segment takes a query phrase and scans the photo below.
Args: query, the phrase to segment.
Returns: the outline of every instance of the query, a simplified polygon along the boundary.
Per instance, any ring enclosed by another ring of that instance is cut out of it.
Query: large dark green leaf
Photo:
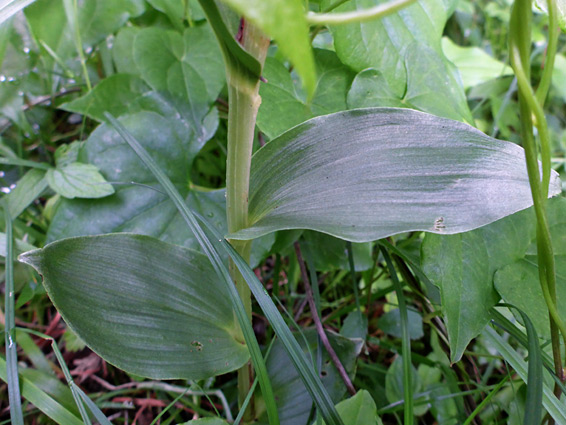
[[[373,68],[364,70],[357,75],[348,94],[348,106],[352,108],[386,106],[411,108],[456,120],[472,121],[463,90],[459,82],[452,72],[448,71],[446,60],[434,50],[427,46],[420,43],[414,42],[404,50],[404,62],[407,70],[406,77],[406,87],[404,91],[398,93],[390,87],[385,74]],[[443,101],[439,102],[440,97]]]
[[[277,230],[307,228],[357,242],[370,241],[403,232],[419,230],[442,234],[453,234],[477,228],[530,206],[532,202],[522,147],[493,139],[465,124],[406,109],[376,108],[356,110],[315,118],[290,130],[268,144],[253,156],[250,188],[250,226],[230,236],[237,239],[251,239]],[[559,176],[554,173],[550,193],[554,195],[560,192]]]
[[[302,98],[296,88],[289,70],[279,61],[273,58],[267,58],[263,73],[267,81],[261,85],[260,90],[262,101],[258,114],[257,126],[271,139],[292,127],[315,116],[336,112],[347,109],[346,96],[354,75],[352,71],[340,62],[335,53],[328,50],[314,49],[317,74],[316,89],[312,101],[307,104],[306,99]]]
[[[100,236],[73,238],[55,242],[42,249],[22,254],[19,259],[35,268],[42,274],[47,291],[54,304],[71,327],[92,349],[112,364],[137,375],[160,379],[182,378],[200,379],[228,372],[242,366],[250,357],[232,310],[231,305],[207,257],[195,251],[168,244],[147,236],[124,234],[113,234]]]
[[[472,117],[467,105],[465,96],[455,67],[447,61],[442,51],[440,42],[444,26],[453,9],[455,0],[421,0],[396,13],[379,20],[331,27],[335,42],[336,51],[342,62],[359,72],[369,68],[375,68],[382,76],[384,81],[374,80],[371,85],[375,87],[371,90],[383,90],[376,85],[386,83],[388,89],[395,98],[424,111],[446,116],[450,118],[472,122]],[[387,0],[352,0],[341,6],[337,11],[348,11],[373,7]],[[358,99],[352,106],[399,106],[394,103],[360,104],[363,99]],[[443,102],[438,102],[438,95],[442,96]],[[331,4],[330,0],[323,4]]]
[[[281,342],[277,340],[274,344],[269,357],[266,363],[278,405],[279,417],[282,425],[292,425],[307,422],[313,402],[298,373],[293,366],[289,357]],[[352,340],[331,332],[327,332],[331,344],[351,378],[355,375],[356,359],[362,349],[362,340]],[[323,347],[321,380],[333,401],[338,402],[346,392],[346,387]],[[314,359],[316,353],[317,335],[314,329],[302,331],[308,344],[307,348],[301,335],[295,334],[297,340],[306,354],[309,350]]]
[[[531,208],[474,231],[448,237],[431,234],[426,235],[422,245],[421,258],[423,267],[428,277],[440,289],[442,300],[442,310],[448,332],[451,349],[451,358],[453,362],[458,361],[471,340],[481,332],[491,319],[490,308],[498,302],[499,296],[495,293],[493,283],[494,274],[497,270],[522,258],[535,234],[535,217]]]

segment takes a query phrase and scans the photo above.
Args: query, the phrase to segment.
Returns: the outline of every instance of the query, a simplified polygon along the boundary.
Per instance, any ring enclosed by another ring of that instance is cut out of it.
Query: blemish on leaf
[[[436,219],[434,223],[433,230],[437,232],[442,232],[446,227],[444,223],[444,217],[441,216]]]
[[[200,342],[196,340],[194,340],[191,342],[191,346],[195,347],[197,350],[198,351],[202,351],[203,347],[203,344]]]

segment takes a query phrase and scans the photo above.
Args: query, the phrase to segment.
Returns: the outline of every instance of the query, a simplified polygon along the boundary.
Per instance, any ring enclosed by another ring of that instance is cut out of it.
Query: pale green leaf
[[[558,19],[558,23],[561,29],[566,32],[566,0],[554,0],[556,3],[556,7]],[[547,13],[547,0],[535,0],[536,6],[541,10]]]
[[[360,390],[353,396],[337,404],[336,409],[346,425],[382,425],[382,422],[377,413],[377,410],[375,402],[368,391],[364,390]]]
[[[479,47],[460,47],[453,42],[447,37],[442,37],[442,49],[447,58],[458,68],[465,89],[475,86],[499,77],[514,74],[511,67],[495,59]]]
[[[31,169],[16,183],[16,187],[9,192],[5,198],[9,207],[11,217],[16,218],[32,203],[40,196],[47,187],[47,182],[45,178],[46,172],[40,169]]]
[[[259,150],[252,159],[249,205],[249,227],[229,236],[238,239],[251,239],[281,229],[311,229],[356,242],[371,241],[399,233],[419,230],[442,234],[458,233],[480,227],[530,206],[532,201],[522,147],[493,139],[465,124],[406,109],[375,108],[348,111],[315,118],[288,131]],[[553,174],[550,194],[560,193],[560,182],[557,174]]]
[[[114,188],[103,177],[96,166],[89,164],[75,162],[60,168],[54,168],[47,171],[46,175],[46,179],[50,187],[57,193],[64,197],[71,199],[76,198],[100,198],[105,197],[114,193]]]
[[[102,357],[118,367],[136,375],[159,379],[200,379],[225,373],[243,365],[249,358],[248,351],[235,321],[230,302],[207,257],[195,251],[168,244],[147,236],[124,234],[112,234],[100,236],[65,239],[48,245],[42,249],[22,254],[19,259],[37,269],[44,279],[43,283],[53,303],[74,332]]]
[[[312,51],[310,45],[309,32],[302,0],[222,0],[271,37],[276,40],[279,48],[283,54],[290,59],[302,80],[307,92],[312,95],[315,89],[315,69]]]

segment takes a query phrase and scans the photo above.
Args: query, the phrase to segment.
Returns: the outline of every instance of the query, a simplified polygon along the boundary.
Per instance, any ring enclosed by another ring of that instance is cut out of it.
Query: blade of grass
[[[383,246],[379,246],[389,271],[390,276],[394,284],[397,295],[401,320],[402,340],[403,381],[404,395],[405,402],[404,405],[404,425],[412,425],[414,420],[413,409],[414,400],[413,400],[412,377],[411,348],[408,319],[408,312],[403,292],[403,287],[397,276],[396,270],[387,250]]]
[[[9,207],[7,203],[3,202],[6,232],[6,248],[5,271],[5,336],[8,394],[11,420],[13,425],[23,425],[23,417],[19,381],[17,359],[17,350],[15,334],[15,300],[13,274],[13,263],[14,257],[12,227],[12,220]]]
[[[513,348],[492,328],[488,326],[482,334],[487,339],[489,343],[493,345],[503,357],[517,373],[524,383],[528,383],[528,374],[525,362]],[[542,404],[547,411],[554,419],[557,425],[566,425],[566,409],[561,401],[554,396],[552,389],[543,384],[543,389]],[[541,423],[536,421],[536,424]]]
[[[21,377],[22,387],[22,396],[55,422],[59,424],[72,425],[84,425],[80,419],[68,410],[56,400],[38,387],[31,380]],[[0,379],[7,382],[6,367],[6,362],[2,356],[0,356]]]
[[[197,222],[193,213],[187,206],[170,179],[166,176],[147,152],[127,130],[109,113],[105,113],[105,117],[151,171],[165,190],[188,225],[202,248],[211,261],[216,271],[223,279],[232,301],[245,338],[249,348],[263,394],[271,425],[279,424],[276,406],[271,385],[259,347],[251,326],[247,319],[242,301],[237,292],[226,267],[223,263],[215,246]],[[250,289],[267,318],[273,326],[275,332],[282,342],[307,389],[319,407],[327,425],[344,425],[322,383],[306,359],[299,345],[291,333],[273,302],[253,271],[246,262],[217,230],[201,218],[202,222],[232,259],[247,283]]]
[[[352,282],[353,287],[354,291],[356,306],[357,310],[361,313],[361,309],[360,304],[358,288],[355,273],[355,264],[354,260],[352,242],[348,241],[346,243],[350,270]]]
[[[505,376],[491,391],[481,402],[474,410],[462,425],[471,425],[477,415],[481,413],[486,405],[491,402],[492,399],[499,391],[509,380],[509,376]]]
[[[90,418],[84,407],[83,401],[85,402],[99,423],[103,425],[112,425],[110,422],[94,402],[86,395],[82,389],[75,384],[69,370],[54,338],[50,336],[37,331],[25,328],[18,328],[18,331],[37,336],[51,342],[50,343],[54,353],[73,396],[73,397],[81,415],[84,424],[90,425],[91,423]],[[87,398],[89,402],[86,401]]]

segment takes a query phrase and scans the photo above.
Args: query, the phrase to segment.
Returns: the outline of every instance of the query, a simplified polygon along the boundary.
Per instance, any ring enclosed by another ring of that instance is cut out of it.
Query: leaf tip
[[[41,261],[41,249],[37,249],[28,251],[21,254],[16,258],[19,262],[27,264],[35,269],[39,272],[40,265]]]

